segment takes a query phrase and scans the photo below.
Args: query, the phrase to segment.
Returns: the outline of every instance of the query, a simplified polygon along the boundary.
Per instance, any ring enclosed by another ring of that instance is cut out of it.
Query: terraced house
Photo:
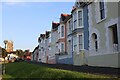
[[[39,60],[42,62],[52,64],[58,63],[65,64],[69,64],[81,66],[82,65],[109,67],[120,67],[120,66],[118,63],[120,55],[120,14],[118,14],[118,7],[120,4],[117,2],[106,2],[103,0],[87,2],[82,2],[81,0],[77,0],[71,11],[71,14],[61,14],[60,17],[60,22],[58,23],[52,22],[52,28],[48,35],[47,33],[45,34],[41,34],[39,38]],[[47,34],[47,37],[45,37],[46,35]]]
[[[67,51],[67,22],[69,18],[71,15],[67,14],[61,14],[60,19],[60,25],[58,27],[58,45],[59,51],[57,55],[56,53],[56,61],[57,63],[68,64],[72,64],[72,61],[70,55]]]
[[[55,54],[58,52],[58,46],[57,42],[58,38],[58,29],[59,23],[55,22],[52,22],[52,27],[51,32],[49,38],[49,53],[47,54],[49,54],[48,58],[49,64],[55,64],[56,62]]]
[[[36,47],[35,48],[33,52],[32,51],[31,60],[34,61],[39,62],[39,45]]]
[[[87,64],[87,55],[86,55],[88,52],[88,36],[89,38],[88,31],[88,15],[87,17],[88,13],[88,10],[86,4],[80,2],[76,2],[74,7],[73,8],[71,14],[72,12],[73,21],[72,19],[73,26],[72,30],[73,44],[72,49],[73,47],[73,64],[76,65],[83,65]]]
[[[51,32],[50,31],[46,31],[45,36],[45,55],[46,63],[48,63],[49,53],[50,52],[49,47],[49,37]]]
[[[88,65],[96,66],[113,67],[120,67],[120,65],[118,63],[118,57],[120,57],[120,26],[118,21],[120,21],[120,15],[118,13],[118,6],[119,6],[118,2],[106,2],[102,0],[98,1],[100,2],[92,2],[92,3],[88,5],[88,10],[89,14],[88,12],[89,22],[89,52]]]
[[[39,45],[39,58],[40,62],[46,63],[46,59],[45,48],[45,34],[40,34],[39,41],[38,39]]]

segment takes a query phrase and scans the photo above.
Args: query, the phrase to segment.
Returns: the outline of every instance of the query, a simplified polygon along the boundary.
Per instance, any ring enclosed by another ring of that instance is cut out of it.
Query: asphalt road
[[[53,68],[61,69],[74,71],[86,73],[98,74],[102,74],[106,75],[115,76],[120,78],[120,74],[119,76],[120,72],[120,68],[116,68],[106,67],[100,67],[86,66],[87,65],[81,66],[76,66],[64,64],[48,64],[39,62],[29,61],[25,61],[32,64],[36,64],[41,66],[45,66]]]

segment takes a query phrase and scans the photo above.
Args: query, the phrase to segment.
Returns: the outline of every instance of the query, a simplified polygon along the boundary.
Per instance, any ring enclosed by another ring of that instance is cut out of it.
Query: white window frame
[[[65,26],[66,25],[62,24],[60,26],[60,38],[64,38],[65,36]],[[61,33],[62,29],[62,25],[64,30],[64,35],[62,37],[62,31]]]
[[[99,2],[99,16],[100,20],[104,20],[103,19],[105,18],[105,2],[103,0]],[[101,2],[103,2],[104,6],[104,8],[101,10],[104,10],[104,18],[102,19],[101,18],[102,15],[101,14],[100,3]]]
[[[68,24],[67,29],[67,34],[69,35],[72,31],[72,22],[70,18],[67,22],[67,26]],[[71,29],[71,30],[70,31],[70,29]]]
[[[106,20],[107,16],[107,7],[106,6],[107,2],[104,1],[106,0],[101,0],[97,2],[96,3],[97,11],[96,12],[97,16],[95,17],[99,17],[97,19],[97,24],[98,24],[103,21]],[[101,19],[100,8],[100,1],[103,2],[104,2],[104,12],[105,18]]]
[[[63,52],[65,52],[65,44],[66,43],[62,42],[60,44],[60,52],[62,52],[62,43],[64,45],[63,48]]]
[[[84,37],[83,32],[82,34],[78,34],[78,46],[79,52],[82,50],[84,50]],[[82,48],[80,48],[79,37],[80,36],[82,36]]]
[[[84,22],[83,13],[83,9],[79,9],[78,11],[77,9],[77,27],[79,28],[83,28],[84,23],[83,20]],[[82,26],[79,26],[79,17],[78,12],[81,11],[82,13]]]
[[[77,28],[77,12],[76,10],[73,14],[73,30]],[[74,26],[74,21],[75,23],[74,17],[75,19],[75,12],[76,14],[76,26]]]
[[[51,32],[49,35],[49,43],[51,43]]]
[[[77,42],[77,35],[74,35],[73,38],[73,52],[77,52],[77,45],[78,47]],[[76,51],[74,50],[74,46],[76,46]],[[76,38],[76,45],[75,42],[75,36]]]

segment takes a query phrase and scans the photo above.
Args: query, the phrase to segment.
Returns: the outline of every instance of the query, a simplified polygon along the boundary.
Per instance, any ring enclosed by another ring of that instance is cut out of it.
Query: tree
[[[24,55],[24,54],[23,50],[19,49],[21,50],[16,50],[16,55],[17,55],[22,58]]]
[[[2,56],[4,59],[7,55],[8,53],[3,47],[2,49]]]

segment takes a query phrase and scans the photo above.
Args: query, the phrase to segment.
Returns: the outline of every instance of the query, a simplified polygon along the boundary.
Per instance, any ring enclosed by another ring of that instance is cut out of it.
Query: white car
[[[3,62],[4,60],[4,58],[0,58],[0,62]]]

